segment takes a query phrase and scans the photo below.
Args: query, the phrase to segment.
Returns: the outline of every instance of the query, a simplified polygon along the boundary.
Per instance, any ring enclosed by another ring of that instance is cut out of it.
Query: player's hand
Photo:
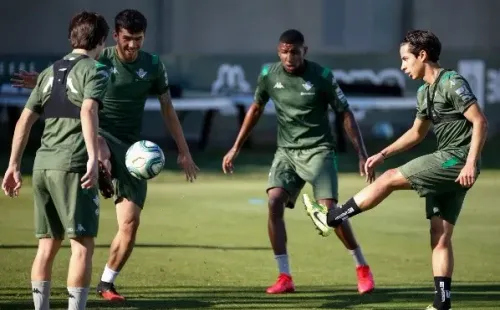
[[[18,88],[26,88],[31,89],[35,88],[37,80],[39,73],[35,72],[29,72],[22,70],[20,72],[16,73],[14,73],[12,79],[11,77],[12,86]]]
[[[476,177],[476,165],[474,164],[469,164],[467,163],[462,169],[459,175],[455,181],[456,182],[460,183],[460,185],[464,187],[469,188],[475,183]]]
[[[367,172],[365,168],[367,160],[366,156],[364,155],[360,155],[359,158],[359,170],[361,177],[366,176],[366,182],[372,183],[375,179],[375,173],[373,168],[372,170]]]
[[[9,167],[6,172],[2,181],[2,188],[5,194],[6,195],[10,197],[17,197],[22,186],[22,178],[19,168]]]
[[[192,182],[196,179],[199,169],[194,162],[190,154],[179,154],[178,158],[177,163],[181,166],[185,173],[187,181]]]
[[[229,173],[232,174],[234,170],[233,162],[236,158],[238,156],[239,152],[236,148],[233,148],[224,156],[222,164],[222,168],[224,173],[227,174]]]
[[[87,163],[87,170],[85,174],[81,179],[81,187],[85,189],[89,189],[95,187],[98,183],[98,160],[96,159],[89,159]]]
[[[384,156],[380,153],[378,153],[368,158],[364,166],[365,173],[367,177],[367,181],[369,181],[369,177],[373,177],[373,178],[372,182],[375,178],[375,168],[384,162]]]

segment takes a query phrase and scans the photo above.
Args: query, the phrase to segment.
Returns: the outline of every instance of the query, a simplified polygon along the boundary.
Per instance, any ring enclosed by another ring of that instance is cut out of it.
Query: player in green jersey
[[[43,71],[39,76],[36,84],[17,123],[13,139],[10,161],[2,183],[2,188],[6,194],[12,197],[18,195],[22,184],[20,165],[23,152],[27,142],[32,125],[43,115],[45,124],[40,147],[37,152],[33,168],[33,188],[35,207],[35,236],[39,238],[38,249],[32,268],[31,276],[34,305],[36,310],[49,310],[52,264],[66,234],[70,238],[71,254],[67,282],[70,310],[85,309],[91,277],[94,240],[98,233],[99,215],[99,199],[97,187],[98,170],[97,161],[98,110],[102,103],[110,75],[106,67],[95,60],[103,49],[109,28],[104,18],[98,14],[90,12],[82,12],[71,19],[69,31],[69,38],[73,51]]]
[[[412,127],[395,142],[367,160],[365,170],[367,174],[389,157],[409,149],[423,140],[433,124],[438,144],[437,150],[433,153],[419,157],[396,169],[388,170],[373,183],[348,200],[341,208],[332,209],[327,212],[314,203],[308,206],[307,210],[317,228],[324,233],[328,233],[328,226],[336,227],[352,216],[375,207],[393,192],[399,190],[415,190],[421,197],[425,197],[426,216],[430,221],[433,272],[436,292],[434,303],[427,309],[451,310],[450,290],[454,263],[452,245],[452,235],[467,192],[474,184],[479,173],[480,156],[487,134],[487,121],[467,81],[455,71],[443,69],[438,63],[441,50],[441,42],[432,32],[420,30],[415,30],[407,33],[400,47],[401,69],[413,79],[423,79],[424,85],[418,90],[416,118]]]
[[[284,218],[285,207],[293,208],[297,198],[306,182],[312,185],[315,198],[326,208],[335,208],[338,200],[337,166],[334,140],[328,117],[329,106],[342,117],[343,125],[359,156],[361,174],[367,157],[363,141],[353,114],[349,108],[346,98],[332,74],[331,70],[311,61],[304,59],[307,49],[304,43],[304,37],[299,31],[292,29],[284,32],[279,39],[278,50],[279,62],[264,67],[258,79],[254,102],[250,107],[244,122],[233,147],[224,158],[222,166],[225,173],[232,173],[234,161],[245,141],[261,115],[267,102],[272,99],[274,103],[278,125],[277,148],[270,171],[267,191],[269,212],[268,223],[269,238],[278,264],[279,274],[277,282],[266,290],[268,294],[292,293],[295,289],[290,270],[286,246],[287,240]],[[357,267],[358,289],[361,294],[374,290],[374,281],[370,270],[357,243],[349,224],[346,222],[335,231],[339,238],[353,255]],[[375,177],[371,171],[367,178],[372,181]]]
[[[100,125],[99,136],[99,159],[111,172],[114,181],[116,210],[119,230],[111,244],[110,255],[97,288],[98,293],[107,300],[118,301],[124,300],[123,296],[116,292],[114,281],[132,252],[140,219],[140,214],[145,202],[147,187],[146,181],[134,178],[128,171],[125,165],[125,154],[129,146],[140,138],[145,103],[149,96],[157,96],[160,102],[162,115],[168,128],[177,144],[179,151],[178,162],[185,171],[187,180],[192,182],[196,178],[197,168],[192,159],[179,121],[171,101],[167,74],[163,64],[159,57],[141,50],[147,27],[147,19],[139,11],[127,9],[118,13],[115,18],[115,30],[113,34],[116,46],[104,49],[98,60],[110,69],[110,82],[103,101],[103,108],[99,115]],[[28,86],[30,75],[19,75],[20,80],[14,80],[14,86]],[[103,190],[101,185],[102,195],[114,191],[108,188]]]

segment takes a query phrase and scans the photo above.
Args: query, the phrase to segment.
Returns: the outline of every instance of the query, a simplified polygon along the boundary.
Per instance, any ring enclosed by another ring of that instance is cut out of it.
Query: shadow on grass
[[[112,304],[92,298],[88,303],[88,309],[202,309],[211,308],[242,309],[307,309],[311,308],[338,309],[358,309],[364,305],[375,307],[379,309],[401,309],[402,305],[409,305],[403,309],[422,309],[433,300],[433,290],[430,286],[386,287],[377,288],[372,294],[361,296],[351,289],[332,287],[319,287],[311,286],[297,287],[298,293],[283,295],[266,295],[263,291],[264,287],[200,287],[196,286],[184,287],[156,287],[123,287],[121,291],[128,297],[127,301],[117,304]],[[480,303],[484,306],[492,309],[500,303],[500,285],[485,283],[478,283],[472,284],[458,283],[453,286],[453,301],[456,306],[463,302],[469,304]],[[0,288],[0,309],[14,309],[23,310],[32,309],[31,296],[29,289],[25,287],[16,288]],[[51,309],[64,309],[67,305],[65,289],[54,289],[52,293]]]
[[[143,243],[139,243],[134,245],[135,248],[169,248],[192,249],[217,250],[228,251],[268,251],[272,249],[270,247],[244,246],[234,246],[212,245],[183,244],[169,244]],[[5,249],[37,249],[37,244],[0,244],[0,250]],[[108,244],[97,244],[94,248],[108,248],[111,246]],[[70,244],[65,244],[61,246],[64,248],[70,248]]]

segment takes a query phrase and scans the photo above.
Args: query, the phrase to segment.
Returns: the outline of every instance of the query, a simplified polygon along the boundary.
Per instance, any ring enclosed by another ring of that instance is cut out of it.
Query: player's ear
[[[117,42],[118,42],[118,38],[119,36],[117,32],[115,31],[113,31],[113,39]]]
[[[307,54],[308,50],[308,46],[305,46],[303,47],[304,51],[304,56]]]
[[[417,58],[421,61],[423,62],[427,60],[427,56],[428,56],[426,51],[422,49],[418,54]]]

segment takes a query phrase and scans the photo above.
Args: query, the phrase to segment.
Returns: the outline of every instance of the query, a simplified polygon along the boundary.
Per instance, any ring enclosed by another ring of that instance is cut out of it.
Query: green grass
[[[264,291],[277,277],[276,265],[267,237],[267,209],[265,201],[266,170],[258,170],[252,174],[242,174],[226,177],[215,174],[202,174],[195,184],[186,184],[180,174],[166,172],[150,183],[148,201],[143,213],[136,249],[117,281],[117,287],[129,300],[123,304],[112,305],[100,300],[93,293],[88,305],[90,309],[361,309],[424,309],[433,299],[433,285],[430,265],[429,232],[422,200],[413,192],[396,193],[375,209],[352,220],[357,237],[374,272],[377,288],[370,296],[359,296],[356,291],[354,265],[351,257],[334,236],[323,238],[317,235],[300,204],[296,210],[287,210],[286,215],[292,271],[298,292],[284,296],[267,296]],[[452,295],[455,309],[498,309],[500,304],[500,241],[500,202],[497,193],[500,183],[500,172],[483,172],[468,197],[454,236],[456,263]],[[30,266],[36,251],[36,241],[33,235],[33,212],[30,182],[27,178],[21,196],[15,200],[1,196],[0,237],[0,309],[32,309],[30,286]],[[116,229],[114,208],[110,201],[102,201],[100,228],[94,259],[92,291],[99,278],[107,258],[109,244]],[[55,262],[53,276],[52,309],[64,309],[66,305],[65,278],[70,250],[66,247],[61,250]],[[363,180],[353,174],[341,174],[340,187],[342,201],[364,186]]]

